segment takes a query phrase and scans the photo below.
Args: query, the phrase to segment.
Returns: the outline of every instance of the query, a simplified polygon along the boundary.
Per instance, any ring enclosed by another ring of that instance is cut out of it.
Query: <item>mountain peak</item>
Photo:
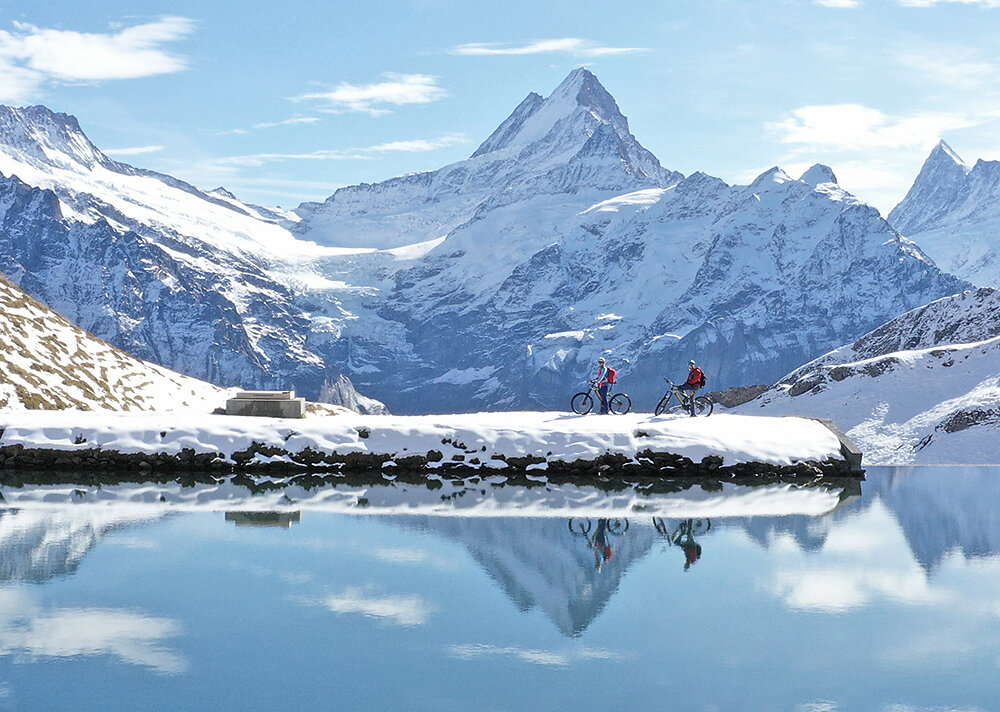
[[[925,166],[928,164],[942,163],[947,164],[956,164],[968,170],[968,166],[948,144],[942,138],[931,152],[925,162]]]
[[[85,135],[75,117],[53,111],[44,106],[15,107],[0,105],[0,150],[7,149],[34,162],[63,165],[79,162],[90,169],[96,164],[107,165],[113,164]]]
[[[837,179],[832,169],[828,166],[817,163],[812,166],[806,171],[802,175],[798,180],[814,188],[823,183],[830,183],[837,184]]]
[[[572,71],[546,99],[532,91],[511,114],[475,152],[474,157],[508,148],[525,147],[542,139],[550,143],[564,143],[568,146],[582,144],[594,131],[598,124],[610,123],[623,139],[630,135],[627,119],[622,115],[614,99],[592,72],[582,67]]]

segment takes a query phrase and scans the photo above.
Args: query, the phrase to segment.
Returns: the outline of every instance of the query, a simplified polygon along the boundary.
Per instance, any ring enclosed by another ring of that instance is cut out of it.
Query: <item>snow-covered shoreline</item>
[[[421,416],[369,416],[350,414],[295,420],[213,415],[192,412],[140,413],[69,411],[0,411],[0,455],[5,469],[47,466],[64,469],[188,467],[251,470],[271,467],[318,471],[373,470],[388,473],[418,470],[440,474],[514,469],[542,475],[580,464],[606,470],[602,465],[638,470],[676,470],[685,463],[713,470],[752,463],[776,469],[828,463],[843,471],[845,461],[838,436],[817,420],[792,417],[767,417],[721,414],[699,419],[666,415],[582,416],[561,412],[516,412]]]

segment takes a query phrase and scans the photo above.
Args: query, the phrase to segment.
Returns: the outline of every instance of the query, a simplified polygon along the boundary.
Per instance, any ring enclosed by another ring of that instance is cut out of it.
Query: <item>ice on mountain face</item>
[[[906,197],[889,215],[889,221],[899,231],[917,242],[941,268],[979,285],[1000,287],[1000,162],[979,160],[971,169],[942,141],[931,153]]]

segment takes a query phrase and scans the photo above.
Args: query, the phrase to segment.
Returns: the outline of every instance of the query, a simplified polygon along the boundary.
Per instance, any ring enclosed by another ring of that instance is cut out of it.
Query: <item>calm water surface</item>
[[[574,518],[342,515],[305,511],[298,518],[70,507],[51,511],[0,509],[0,710],[659,710],[1000,710],[1000,468],[871,469],[860,491],[823,516]]]

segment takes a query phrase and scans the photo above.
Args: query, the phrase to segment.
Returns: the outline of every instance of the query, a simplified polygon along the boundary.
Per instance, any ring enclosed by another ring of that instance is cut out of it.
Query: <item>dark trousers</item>
[[[695,407],[694,405],[696,392],[701,387],[691,384],[685,383],[678,386],[678,390],[683,392],[687,391],[689,409],[691,417],[695,417]]]
[[[600,413],[607,413],[609,409],[607,398],[608,391],[609,385],[606,383],[598,387],[598,393],[600,400],[601,404],[601,408]]]

